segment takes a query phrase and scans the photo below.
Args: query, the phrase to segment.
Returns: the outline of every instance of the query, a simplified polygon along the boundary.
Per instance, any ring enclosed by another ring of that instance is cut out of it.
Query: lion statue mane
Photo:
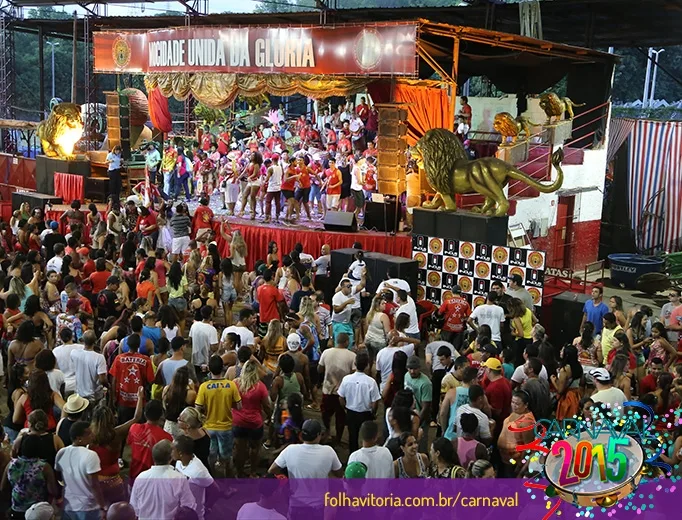
[[[83,120],[81,114],[81,109],[79,105],[72,103],[59,103],[54,105],[47,119],[40,122],[37,131],[37,135],[41,142],[44,154],[50,157],[57,157],[65,159],[73,158],[73,146],[83,133]],[[72,149],[68,149],[70,144]]]

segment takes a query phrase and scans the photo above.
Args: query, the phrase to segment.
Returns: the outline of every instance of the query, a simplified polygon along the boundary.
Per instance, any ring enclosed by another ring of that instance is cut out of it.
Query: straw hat
[[[64,403],[63,411],[68,414],[76,414],[81,412],[85,410],[89,405],[89,401],[82,397],[77,394],[71,394],[68,398],[65,404]]]

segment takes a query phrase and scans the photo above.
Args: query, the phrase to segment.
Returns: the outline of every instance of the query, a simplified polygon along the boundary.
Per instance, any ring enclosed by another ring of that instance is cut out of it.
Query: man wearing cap
[[[70,435],[70,430],[71,426],[80,420],[83,414],[89,405],[89,401],[75,393],[72,393],[67,399],[62,410],[63,416],[57,425],[56,432],[65,445],[63,446],[70,446],[72,443]]]
[[[67,299],[66,312],[58,314],[56,318],[56,323],[57,345],[61,345],[62,341],[60,335],[61,331],[66,328],[70,329],[73,333],[73,337],[76,342],[80,342],[83,334],[82,325],[81,321],[77,315],[80,309],[81,303],[81,299]]]
[[[324,494],[312,490],[308,491],[304,484],[300,486],[296,485],[295,479],[327,479],[331,473],[338,478],[342,475],[342,466],[336,453],[332,447],[320,444],[322,425],[316,419],[308,419],[303,424],[301,432],[302,444],[290,444],[282,451],[269,468],[269,473],[280,474],[286,469],[291,483],[291,493],[288,518],[315,520],[324,519]]]
[[[501,345],[501,327],[505,320],[505,312],[500,306],[496,305],[497,299],[497,292],[489,292],[485,304],[478,305],[473,311],[467,321],[467,322],[474,330],[478,331],[480,326],[486,324],[490,326],[491,332],[491,338],[497,345]]]
[[[53,271],[60,273],[62,268],[63,260],[65,253],[65,249],[64,244],[58,243],[54,245],[53,253],[55,254],[47,261],[46,268],[46,272]]]
[[[441,340],[445,341],[453,345],[456,350],[460,350],[463,342],[464,331],[467,320],[471,312],[470,306],[467,300],[461,296],[461,286],[455,285],[452,290],[453,297],[443,302],[438,310],[438,314],[444,319],[444,324],[441,330]]]
[[[344,377],[352,372],[355,364],[356,354],[348,349],[349,339],[347,333],[339,333],[335,347],[325,350],[322,354],[318,363],[318,372],[324,375],[322,385],[322,417],[326,430],[330,433],[331,417],[335,415],[335,443],[340,443],[345,425],[345,408],[341,403],[338,393],[339,386]]]
[[[25,512],[24,516],[25,520],[53,520],[55,517],[55,513],[53,507],[47,502],[39,502],[34,504]]]
[[[50,228],[52,232],[46,235],[41,241],[42,245],[45,250],[45,258],[49,261],[54,255],[54,248],[57,244],[61,244],[65,247],[68,244],[63,234],[59,233],[59,222],[55,221],[50,221]]]
[[[420,427],[424,430],[424,434],[419,442],[419,448],[421,452],[425,452],[428,444],[428,428],[431,414],[432,396],[433,391],[432,384],[428,377],[421,373],[421,361],[418,356],[413,355],[408,358],[407,365],[408,373],[405,377],[404,385],[405,389],[411,390],[414,395],[416,405],[420,420]]]
[[[518,274],[513,274],[509,280],[509,286],[506,292],[510,297],[520,299],[524,303],[525,307],[533,312],[534,308],[534,304],[533,299],[529,292],[523,287],[523,278]]]
[[[356,370],[343,378],[338,389],[339,403],[346,409],[346,423],[348,427],[349,452],[353,454],[358,448],[358,437],[362,424],[366,421],[374,421],[378,404],[381,398],[378,386],[375,380],[365,373],[370,363],[369,355],[366,351],[362,351],[355,357]]]
[[[618,388],[614,387],[611,375],[605,368],[595,368],[589,371],[589,375],[594,379],[597,392],[590,397],[596,403],[602,403],[608,406],[611,410],[622,409],[624,403],[627,399],[624,393]]]
[[[485,394],[491,409],[492,417],[496,422],[496,428],[495,437],[499,436],[504,420],[511,414],[511,403],[512,391],[510,382],[503,376],[503,369],[500,360],[494,357],[491,357],[482,364],[485,368],[488,383],[485,389]]]
[[[310,374],[310,361],[307,355],[302,350],[302,337],[296,332],[292,326],[292,332],[286,337],[288,353],[294,360],[296,368],[295,367],[295,372],[300,373],[304,380],[304,382],[307,393],[302,392],[304,396],[309,397],[312,401],[314,397]],[[315,365],[315,371],[317,368]]]

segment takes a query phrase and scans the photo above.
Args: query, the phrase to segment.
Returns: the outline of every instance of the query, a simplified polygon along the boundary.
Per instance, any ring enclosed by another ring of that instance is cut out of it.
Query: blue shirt
[[[602,302],[599,305],[595,306],[593,300],[590,300],[584,303],[583,311],[587,317],[587,321],[591,322],[594,326],[595,330],[595,334],[600,334],[603,328],[603,323],[602,318],[606,313],[610,312],[608,306]]]
[[[142,334],[140,336],[140,347],[138,353],[145,355],[150,356],[154,353],[147,352],[147,340],[152,339]],[[121,352],[126,354],[129,350],[127,342],[128,337],[124,338],[121,344]]]
[[[158,343],[161,337],[162,333],[161,328],[157,327],[153,327],[143,326],[142,332],[144,336],[148,337],[152,342],[154,346],[155,353],[158,353]]]
[[[109,152],[106,159],[107,161],[111,161],[108,166],[108,171],[117,170],[115,169],[120,169],[121,167],[122,158],[120,154],[116,154],[112,152]]]

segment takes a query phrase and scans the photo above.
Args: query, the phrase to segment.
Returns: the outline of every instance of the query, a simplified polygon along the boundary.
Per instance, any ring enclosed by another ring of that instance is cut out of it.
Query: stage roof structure
[[[678,30],[682,22],[682,0],[554,0],[541,2],[542,23],[544,39],[553,42],[593,48],[682,45],[682,32]],[[227,13],[192,17],[192,23],[198,25],[306,25],[377,22],[422,19],[436,20],[446,24],[490,29],[513,34],[520,34],[519,11],[518,4],[498,4],[494,2],[480,1],[465,7],[443,7],[315,10],[308,12],[274,13]],[[148,30],[185,25],[185,16],[141,16],[137,17],[96,17],[90,24],[91,30]],[[72,34],[72,20],[41,20],[28,18],[16,21],[14,26],[18,31],[37,32],[41,26],[45,35],[66,37]],[[22,6],[74,4],[74,0],[14,0],[16,4]],[[81,24],[79,37],[83,37]]]

